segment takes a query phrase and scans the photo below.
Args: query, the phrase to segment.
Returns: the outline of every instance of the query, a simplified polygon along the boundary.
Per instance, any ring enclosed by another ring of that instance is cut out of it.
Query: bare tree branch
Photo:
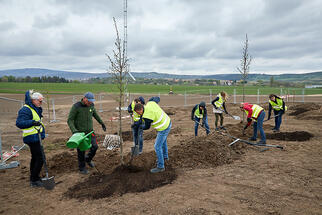
[[[126,81],[125,74],[126,76],[128,66],[127,65],[128,60],[126,59],[125,52],[125,46],[124,41],[120,40],[119,33],[116,22],[114,17],[113,16],[114,25],[116,33],[115,48],[113,51],[113,58],[110,56],[106,54],[109,64],[110,64],[108,73],[109,72],[111,74],[119,90],[119,97],[117,100],[119,104],[118,113],[119,111],[119,131],[118,131],[120,138],[121,141],[120,146],[121,162],[122,166],[124,164],[123,155],[123,150],[122,129],[122,109],[123,103],[122,103],[126,87]]]
[[[241,61],[241,63],[240,67],[237,67],[237,69],[241,75],[243,90],[243,104],[245,101],[245,84],[247,80],[250,68],[250,63],[251,65],[252,58],[249,54],[248,49],[249,44],[248,43],[248,37],[246,33],[246,37],[242,51],[242,57],[240,61]],[[243,122],[244,120],[244,113],[243,115]]]

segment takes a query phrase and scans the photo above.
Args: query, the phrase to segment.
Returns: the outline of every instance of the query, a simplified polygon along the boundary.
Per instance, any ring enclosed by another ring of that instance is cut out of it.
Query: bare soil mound
[[[307,104],[303,104],[295,105],[290,107],[289,110],[290,110],[294,111],[288,114],[291,116],[297,116],[309,111],[319,110],[321,107],[321,105],[314,103],[305,103]]]
[[[226,137],[219,134],[212,134],[206,137],[199,137],[191,140],[185,141],[179,145],[173,146],[169,152],[170,161],[173,166],[179,168],[205,168],[218,166],[231,163],[235,160],[238,159],[243,152],[241,149],[245,147],[243,144],[234,146],[236,148],[232,148],[228,146],[230,139]]]
[[[55,175],[66,173],[79,170],[78,169],[77,160],[77,154],[76,149],[74,153],[70,152],[72,151],[67,151],[56,155],[51,158],[48,162],[48,167],[50,174]]]
[[[84,182],[77,184],[69,189],[65,194],[66,197],[81,199],[96,199],[108,197],[114,195],[122,195],[129,192],[144,192],[170,183],[176,179],[177,175],[175,168],[204,168],[217,166],[230,163],[239,158],[244,146],[242,144],[232,147],[228,147],[229,140],[225,136],[215,135],[186,140],[182,141],[182,144],[173,146],[169,151],[169,161],[165,162],[166,171],[156,174],[150,174],[150,169],[156,166],[156,157],[154,152],[144,153],[139,156],[134,158],[131,166],[116,166],[119,160],[118,156],[112,156],[104,158],[98,158],[100,161],[98,168],[101,173],[94,173]],[[125,157],[126,165],[130,159],[130,153]]]
[[[266,138],[268,139],[272,139],[286,141],[307,141],[311,139],[314,135],[308,132],[304,131],[296,131],[294,132],[288,132],[270,133],[266,134]]]
[[[109,197],[113,195],[122,195],[126,193],[137,192],[144,192],[170,183],[176,179],[177,175],[175,171],[171,166],[167,166],[166,171],[156,174],[151,174],[150,169],[134,166],[117,166],[111,174],[103,175],[102,176],[98,175],[91,177],[87,181],[77,184],[69,189],[64,195],[71,198],[76,198],[81,200],[86,199],[97,199]]]

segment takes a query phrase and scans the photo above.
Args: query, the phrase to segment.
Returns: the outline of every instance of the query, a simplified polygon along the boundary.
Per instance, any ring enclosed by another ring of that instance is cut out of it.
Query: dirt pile
[[[232,141],[227,137],[215,133],[205,137],[198,137],[194,139],[184,141],[179,145],[172,147],[169,153],[170,161],[173,166],[177,168],[205,168],[218,166],[220,165],[232,163],[234,160],[238,159],[243,152],[241,149],[244,148],[244,144],[236,145],[233,149],[227,145]]]
[[[176,179],[177,175],[174,169],[170,166],[167,166],[166,171],[156,174],[151,174],[149,169],[135,166],[119,166],[110,174],[105,175],[101,176],[99,175],[95,175],[91,177],[86,181],[78,184],[70,188],[64,195],[71,198],[76,198],[81,200],[86,199],[97,199],[109,197],[113,195],[122,195],[126,193],[133,192],[144,192],[170,183]]]
[[[55,155],[50,159],[48,161],[48,167],[50,174],[55,175],[61,174],[63,173],[67,173],[78,170],[77,157],[77,153],[75,149],[75,152],[68,151]]]
[[[321,108],[321,105],[314,103],[308,103],[304,104],[300,104],[296,105],[290,107],[289,110],[293,111],[292,112],[288,114],[291,116],[301,116],[302,114],[307,112],[310,111],[310,112],[318,110]]]
[[[314,135],[308,132],[304,131],[296,131],[294,132],[283,132],[275,133],[269,134],[271,133],[266,134],[266,138],[268,139],[272,139],[286,141],[307,141],[311,139]]]
[[[243,151],[244,145],[240,144],[233,147],[228,147],[229,138],[217,134],[213,134],[206,137],[201,137],[193,139],[183,140],[181,145],[176,145],[169,149],[169,161],[165,161],[166,171],[158,174],[150,174],[150,169],[156,166],[156,157],[155,152],[144,153],[139,156],[134,158],[131,166],[118,166],[119,158],[116,154],[107,156],[102,155],[95,158],[100,160],[97,167],[102,174],[94,173],[84,182],[77,184],[69,189],[65,194],[66,197],[81,199],[95,199],[108,197],[114,195],[122,195],[129,192],[144,192],[170,183],[177,178],[176,168],[204,168],[217,166],[230,163],[239,158]],[[125,158],[125,163],[128,164],[130,159],[130,153]],[[176,132],[180,132],[177,128]]]

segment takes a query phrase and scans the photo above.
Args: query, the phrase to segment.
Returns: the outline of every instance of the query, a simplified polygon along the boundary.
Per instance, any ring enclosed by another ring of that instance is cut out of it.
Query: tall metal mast
[[[124,39],[123,37],[124,41],[124,57],[126,60],[128,60],[127,55],[128,54],[127,45],[128,40],[127,37],[128,36],[127,33],[127,0],[124,0],[123,6],[124,14]],[[128,73],[131,78],[135,81],[136,81],[136,80],[132,74],[131,75],[130,69],[130,65],[127,61],[126,68],[126,73]]]
[[[124,0],[124,6],[123,4],[124,10],[124,39],[123,37],[124,43],[124,56],[126,60],[127,58],[127,0]]]

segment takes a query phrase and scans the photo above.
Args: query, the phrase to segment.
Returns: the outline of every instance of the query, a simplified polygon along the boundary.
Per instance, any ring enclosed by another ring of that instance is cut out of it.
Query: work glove
[[[34,126],[41,126],[42,125],[40,121],[33,121],[32,124]]]
[[[223,111],[228,115],[228,114],[227,110]]]
[[[204,122],[202,122],[201,125],[201,127],[204,127]]]
[[[103,124],[101,125],[104,132],[106,131],[106,127],[105,124]]]

